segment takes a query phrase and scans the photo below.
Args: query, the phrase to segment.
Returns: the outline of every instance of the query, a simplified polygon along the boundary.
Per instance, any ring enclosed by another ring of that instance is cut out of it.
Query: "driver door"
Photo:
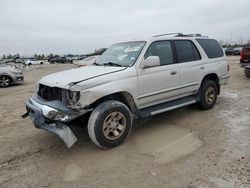
[[[140,68],[138,70],[138,100],[139,108],[143,108],[165,102],[174,98],[178,97],[178,91],[177,87],[179,86],[179,72],[177,64],[175,64],[171,41],[156,41],[151,44],[148,49],[145,55],[145,59],[150,56],[159,56],[160,60],[160,66],[153,67],[144,69]]]

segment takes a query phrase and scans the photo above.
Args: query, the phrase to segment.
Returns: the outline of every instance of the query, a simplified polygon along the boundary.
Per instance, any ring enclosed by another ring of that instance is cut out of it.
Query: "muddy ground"
[[[0,88],[0,187],[96,187],[215,187],[250,187],[250,80],[245,77],[243,71],[238,65],[238,57],[230,57],[231,75],[229,84],[223,87],[215,107],[208,111],[201,111],[195,106],[186,107],[158,115],[143,124],[136,125],[127,142],[119,147],[109,150],[101,150],[92,143],[83,129],[74,130],[80,140],[69,150],[58,137],[41,130],[35,129],[29,118],[23,120],[19,117],[25,112],[25,102],[36,90],[36,82],[44,75],[62,70],[69,69],[73,65],[50,65],[34,66],[24,70],[25,80],[24,84],[7,88]]]

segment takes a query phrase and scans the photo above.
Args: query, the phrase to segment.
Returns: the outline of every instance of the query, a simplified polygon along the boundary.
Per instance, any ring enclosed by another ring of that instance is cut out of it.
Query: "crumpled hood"
[[[86,67],[82,67],[68,70],[48,75],[43,77],[38,83],[43,84],[52,87],[58,87],[67,89],[69,88],[71,84],[79,82],[101,76],[115,72],[120,71],[125,69],[125,67],[120,67],[102,66],[84,66]]]

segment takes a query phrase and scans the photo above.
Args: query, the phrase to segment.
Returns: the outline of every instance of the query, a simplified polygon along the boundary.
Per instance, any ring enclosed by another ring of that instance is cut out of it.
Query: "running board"
[[[191,96],[190,96],[178,99],[171,101],[170,101],[156,105],[150,107],[144,108],[140,110],[140,116],[150,116],[154,115],[168,111],[181,107],[196,103],[197,101],[197,95],[193,95]]]

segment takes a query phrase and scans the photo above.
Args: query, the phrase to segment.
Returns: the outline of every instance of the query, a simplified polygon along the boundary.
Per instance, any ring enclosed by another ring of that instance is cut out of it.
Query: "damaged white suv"
[[[65,71],[49,75],[42,78],[39,82],[39,86],[37,94],[29,98],[26,104],[27,112],[23,117],[30,116],[36,128],[43,129],[47,131],[58,135],[65,143],[69,148],[78,140],[70,128],[75,125],[83,126],[87,126],[88,133],[92,141],[98,146],[104,148],[111,148],[120,144],[128,137],[135,119],[149,117],[153,115],[191,104],[196,103],[203,109],[209,109],[213,107],[220,92],[220,86],[227,83],[229,76],[228,72],[229,68],[223,50],[217,41],[197,34],[185,35],[180,33],[178,34],[168,34],[160,35],[144,39],[121,43],[113,45],[100,57],[94,65]]]

